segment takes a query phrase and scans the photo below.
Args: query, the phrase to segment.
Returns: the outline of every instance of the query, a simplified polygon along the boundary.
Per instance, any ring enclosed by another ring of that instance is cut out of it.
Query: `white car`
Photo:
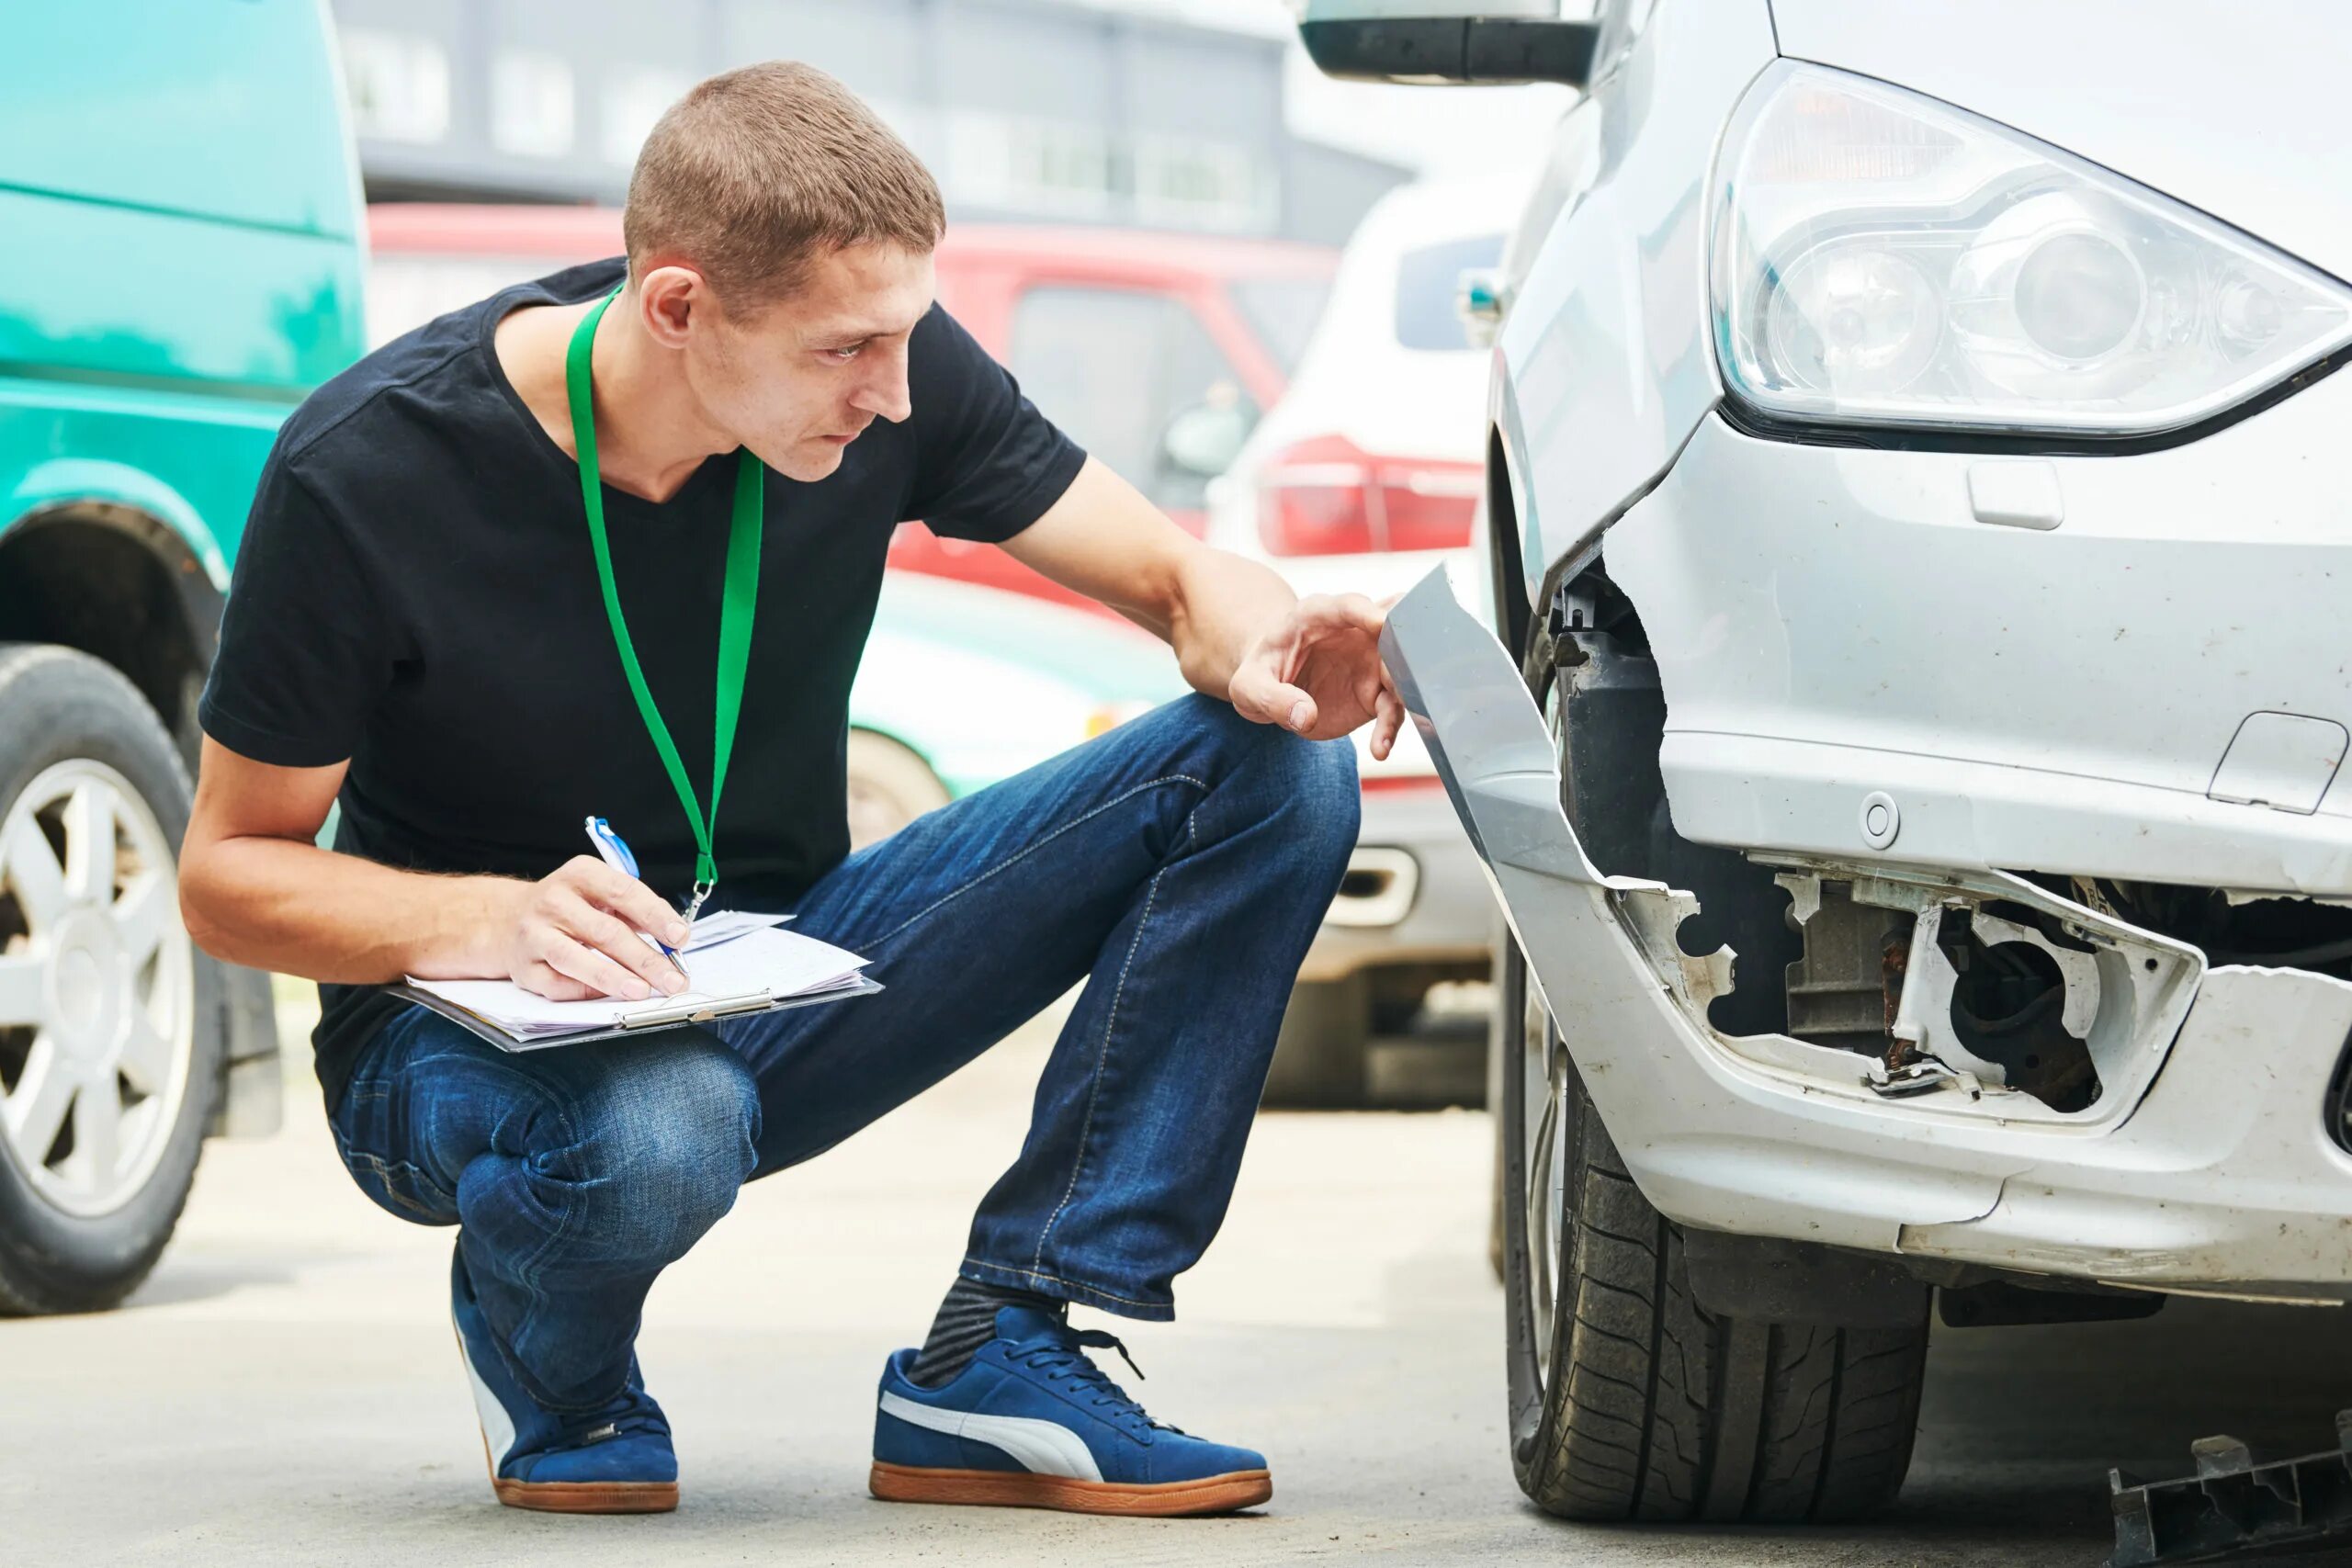
[[[1409,185],[1385,195],[1355,229],[1293,381],[1209,491],[1207,542],[1271,565],[1302,593],[1359,592],[1382,599],[1401,592],[1437,566],[1476,570],[1471,544],[1485,482],[1487,352],[1468,338],[1456,299],[1464,273],[1489,273],[1502,262],[1509,231],[1535,183],[1533,169]],[[1370,1034],[1400,1030],[1437,982],[1487,979],[1492,967],[1493,911],[1484,878],[1424,749],[1408,730],[1386,760],[1374,761],[1363,729],[1356,733],[1363,793],[1359,846],[1300,974],[1266,1093],[1271,1103],[1350,1104],[1384,1096],[1366,1067]]]
[[[2173,1293],[2341,1305],[2351,1294],[2352,784],[2337,777],[2352,718],[2343,616],[2352,564],[2352,166],[2336,99],[2352,14],[2314,4],[2264,8],[2265,50],[2223,45],[2244,13],[2213,6],[1885,5],[1869,0],[1607,0],[1588,22],[1540,4],[1309,1],[1303,31],[1325,70],[1395,80],[1567,80],[1588,90],[1562,122],[1501,321],[1489,400],[1494,502],[1489,615],[1472,615],[1432,577],[1392,613],[1385,649],[1517,938],[1500,979],[1513,1459],[1529,1495],[1568,1517],[1792,1520],[1852,1517],[1893,1497],[1908,1461],[1932,1290],[1949,1324],[2139,1316]]]

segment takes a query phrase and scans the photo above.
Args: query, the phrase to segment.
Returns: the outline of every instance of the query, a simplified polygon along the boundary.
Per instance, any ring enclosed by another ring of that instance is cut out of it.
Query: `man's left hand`
[[[1299,601],[1282,622],[1252,642],[1234,672],[1229,688],[1229,702],[1245,716],[1320,740],[1343,737],[1369,721],[1375,725],[1370,743],[1373,757],[1385,761],[1403,723],[1404,707],[1379,655],[1378,641],[1385,612],[1362,594],[1313,595]]]

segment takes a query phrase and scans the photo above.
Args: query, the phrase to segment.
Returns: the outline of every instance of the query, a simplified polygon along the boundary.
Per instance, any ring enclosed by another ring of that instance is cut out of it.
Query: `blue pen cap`
[[[613,852],[620,863],[619,868],[633,878],[641,875],[637,861],[627,843],[611,828],[607,820],[600,817],[587,818],[587,829],[592,838]]]

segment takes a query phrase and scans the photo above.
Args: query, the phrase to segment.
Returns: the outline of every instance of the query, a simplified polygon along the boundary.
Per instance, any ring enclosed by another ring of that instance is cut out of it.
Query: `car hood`
[[[1942,0],[1890,6],[1883,0],[1770,0],[1782,54],[1880,78],[2011,126],[2202,209],[2338,277],[2352,278],[2352,143],[2343,131],[2342,61],[2352,17],[2324,0],[2278,0],[2253,11],[2172,3],[2049,5],[2048,0]]]

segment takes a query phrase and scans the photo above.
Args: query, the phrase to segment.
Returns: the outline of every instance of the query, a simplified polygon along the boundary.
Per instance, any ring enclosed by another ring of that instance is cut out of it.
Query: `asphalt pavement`
[[[964,1073],[811,1165],[759,1184],[651,1296],[640,1356],[679,1435],[684,1505],[673,1517],[579,1519],[522,1514],[494,1506],[445,1313],[448,1232],[408,1226],[370,1206],[343,1176],[307,1081],[290,1084],[288,1128],[273,1140],[211,1146],[178,1237],[151,1281],[118,1313],[0,1325],[0,1563],[15,1568],[103,1564],[551,1564],[1209,1562],[1951,1564],[2086,1568],[2105,1559],[2108,1464],[2178,1474],[2192,1438],[2227,1429],[2280,1454],[2329,1447],[2337,1404],[2352,1404],[2352,1349],[2340,1312],[2179,1303],[2143,1324],[1939,1333],[1917,1463],[1895,1512],[1863,1529],[1776,1531],[1568,1527],[1524,1504],[1504,1453],[1499,1293],[1484,1255],[1489,1123],[1476,1111],[1261,1116],[1226,1231],[1205,1262],[1178,1283],[1179,1323],[1129,1325],[1084,1311],[1079,1320],[1121,1333],[1149,1378],[1128,1385],[1163,1419],[1269,1452],[1276,1495],[1253,1515],[1204,1521],[1134,1521],[883,1504],[865,1494],[876,1375],[887,1352],[918,1338],[954,1265],[972,1205],[1016,1149],[1050,1031],[1035,1024]]]

